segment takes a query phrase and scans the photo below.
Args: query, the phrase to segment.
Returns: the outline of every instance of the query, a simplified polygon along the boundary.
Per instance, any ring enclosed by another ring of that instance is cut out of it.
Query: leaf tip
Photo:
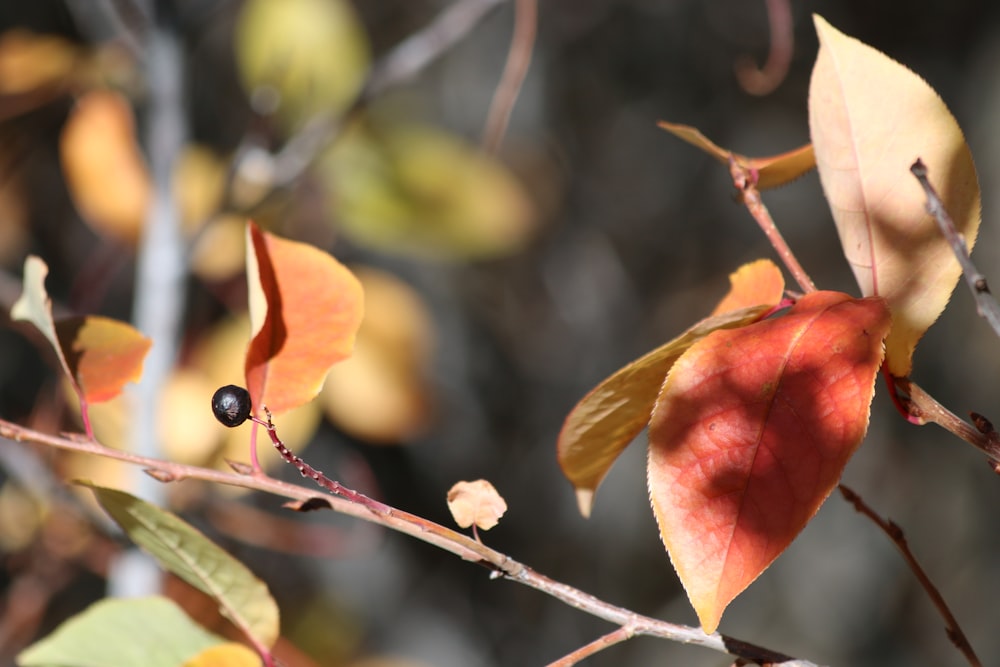
[[[593,504],[594,489],[576,489],[576,498],[578,507],[581,514],[584,518],[590,518]]]

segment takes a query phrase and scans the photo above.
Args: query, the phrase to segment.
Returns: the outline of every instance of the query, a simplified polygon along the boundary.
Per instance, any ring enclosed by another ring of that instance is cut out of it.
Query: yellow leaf
[[[980,193],[972,157],[959,126],[937,93],[913,72],[878,51],[836,30],[819,16],[813,16],[821,45],[810,83],[809,105],[810,125],[820,178],[849,264],[864,295],[880,295],[888,301],[894,322],[886,343],[886,360],[892,375],[908,376],[915,344],[945,308],[960,274],[960,267],[932,218],[926,212],[923,191],[908,169],[919,156],[929,168],[931,178],[970,250],[976,240],[980,219]]]
[[[397,444],[411,439],[425,427],[429,417],[429,390],[424,379],[424,373],[434,334],[429,313],[418,292],[390,274],[371,268],[361,267],[353,270],[363,286],[365,297],[365,317],[360,327],[352,356],[332,367],[321,395],[323,409],[333,422],[349,434],[370,443]]]
[[[452,135],[428,127],[396,126],[371,129],[356,127],[339,140],[323,163],[334,190],[335,217],[345,233],[357,242],[388,252],[434,258],[483,258],[511,252],[525,243],[535,226],[536,212],[523,187],[502,164]]]
[[[60,154],[67,184],[77,208],[84,220],[100,233],[112,236],[132,246],[137,242],[151,197],[151,185],[143,158],[136,142],[131,108],[123,96],[111,91],[96,90],[79,99],[63,130],[60,143]]]
[[[783,185],[800,177],[815,167],[815,158],[812,145],[808,144],[784,153],[762,158],[752,158],[721,148],[695,128],[686,125],[660,121],[658,126],[705,152],[723,164],[728,164],[730,157],[746,169],[757,172],[758,179],[756,184],[759,189],[763,190]]]
[[[574,486],[581,515],[590,516],[594,493],[620,454],[648,423],[660,388],[671,366],[689,347],[715,330],[741,327],[755,321],[770,309],[772,305],[762,305],[708,318],[696,324],[679,336],[623,367],[604,380],[581,400],[566,418],[557,442],[557,457],[564,474]]]
[[[0,34],[0,94],[11,95],[30,92],[42,87],[56,86],[61,87],[72,73],[77,64],[80,55],[79,50],[66,40],[58,37],[46,35],[37,35],[26,30],[16,29]]]
[[[350,4],[341,0],[250,0],[244,5],[237,24],[235,38],[237,64],[245,84],[251,93],[266,91],[278,94],[279,114],[292,128],[318,114],[342,111],[358,92],[366,76],[369,61],[368,44],[360,22]]]

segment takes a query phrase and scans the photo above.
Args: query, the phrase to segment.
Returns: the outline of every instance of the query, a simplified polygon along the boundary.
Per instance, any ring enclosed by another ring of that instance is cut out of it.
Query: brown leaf
[[[457,525],[463,528],[468,528],[474,524],[484,531],[495,527],[507,509],[507,504],[490,482],[480,479],[472,482],[462,481],[455,484],[449,491],[447,495],[448,506]]]

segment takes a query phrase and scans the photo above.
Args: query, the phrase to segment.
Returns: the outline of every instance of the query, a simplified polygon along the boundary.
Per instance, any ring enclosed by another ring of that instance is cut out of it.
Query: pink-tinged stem
[[[757,174],[755,170],[749,170],[738,164],[731,156],[729,162],[731,176],[744,204],[763,231],[783,263],[792,275],[804,293],[816,292],[817,288],[810,277],[798,261],[781,235],[768,211],[762,201],[756,186]]]

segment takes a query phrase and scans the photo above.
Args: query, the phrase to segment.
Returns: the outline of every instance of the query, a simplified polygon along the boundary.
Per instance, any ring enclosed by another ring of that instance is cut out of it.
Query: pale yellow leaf
[[[926,213],[924,193],[908,169],[919,156],[929,168],[930,177],[970,249],[976,240],[980,219],[980,193],[972,157],[958,124],[936,92],[916,74],[878,51],[836,30],[820,17],[814,18],[821,45],[810,83],[809,110],[811,132],[820,178],[834,217],[844,251],[864,296],[879,295],[887,299],[894,322],[886,343],[888,368],[895,376],[908,376],[915,344],[944,309],[960,274],[960,267],[932,218]]]

